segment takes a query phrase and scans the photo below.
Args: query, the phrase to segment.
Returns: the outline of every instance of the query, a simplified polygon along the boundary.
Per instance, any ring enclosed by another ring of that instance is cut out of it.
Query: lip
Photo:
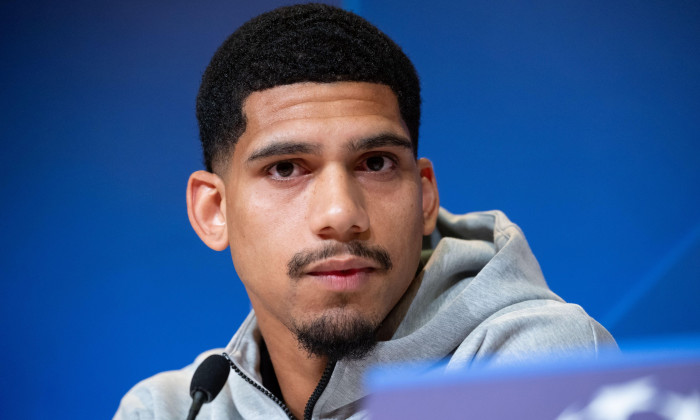
[[[378,270],[375,263],[362,258],[351,257],[349,258],[335,258],[323,261],[313,265],[304,273],[324,288],[333,291],[341,291],[348,292],[357,290],[361,288],[369,282],[371,274]]]
[[[370,260],[356,257],[348,257],[344,258],[331,258],[312,265],[306,270],[306,274],[311,275],[317,275],[321,273],[337,272],[368,269],[376,270],[378,268],[376,264]]]

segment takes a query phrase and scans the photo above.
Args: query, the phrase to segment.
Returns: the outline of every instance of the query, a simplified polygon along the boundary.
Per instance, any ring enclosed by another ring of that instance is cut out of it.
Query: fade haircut
[[[279,8],[256,17],[241,26],[217,50],[203,76],[196,105],[205,166],[208,171],[221,172],[228,164],[228,158],[246,127],[246,119],[242,109],[245,100],[251,93],[279,86],[303,82],[329,83],[343,81],[372,82],[389,86],[397,97],[401,116],[407,127],[412,141],[413,151],[417,157],[418,136],[420,117],[420,88],[417,74],[410,60],[390,38],[366,20],[350,12],[324,4],[305,4]]]

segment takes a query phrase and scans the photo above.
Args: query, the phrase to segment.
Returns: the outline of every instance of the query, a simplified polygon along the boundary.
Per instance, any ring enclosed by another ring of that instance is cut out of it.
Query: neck
[[[321,378],[328,360],[324,357],[309,356],[307,352],[299,347],[296,336],[283,325],[258,318],[258,323],[267,348],[274,371],[283,399],[296,418],[303,418],[304,410],[307,403]]]

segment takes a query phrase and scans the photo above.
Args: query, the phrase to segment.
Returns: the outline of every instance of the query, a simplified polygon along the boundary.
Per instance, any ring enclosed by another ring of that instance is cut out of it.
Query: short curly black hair
[[[209,172],[227,167],[228,158],[239,138],[245,130],[246,120],[242,110],[244,101],[251,93],[282,85],[304,82],[322,82],[353,81],[379,83],[389,86],[397,97],[402,118],[406,124],[412,141],[414,155],[417,155],[418,135],[420,119],[420,86],[418,76],[413,65],[397,44],[368,21],[348,11],[324,4],[305,4],[278,8],[254,18],[242,25],[217,50],[203,76],[196,105],[205,166]]]

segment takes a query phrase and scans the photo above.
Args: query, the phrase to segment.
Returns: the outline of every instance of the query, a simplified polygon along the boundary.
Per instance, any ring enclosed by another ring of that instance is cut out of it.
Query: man
[[[411,62],[389,38],[359,16],[326,5],[299,5],[268,12],[244,24],[218,49],[204,75],[196,106],[207,170],[192,173],[187,188],[188,215],[196,232],[207,245],[216,250],[230,249],[235,268],[248,293],[253,310],[225,349],[236,375],[230,376],[221,394],[201,411],[199,418],[362,418],[362,375],[373,364],[427,360],[445,361],[448,369],[484,363],[514,363],[540,355],[580,354],[594,358],[601,345],[614,343],[610,335],[578,306],[566,304],[549,290],[520,230],[498,211],[455,216],[440,208],[432,163],[417,156],[420,98],[419,81]],[[139,384],[125,396],[115,418],[184,418],[190,403],[189,386],[193,371],[209,351],[184,370],[162,373]]]

